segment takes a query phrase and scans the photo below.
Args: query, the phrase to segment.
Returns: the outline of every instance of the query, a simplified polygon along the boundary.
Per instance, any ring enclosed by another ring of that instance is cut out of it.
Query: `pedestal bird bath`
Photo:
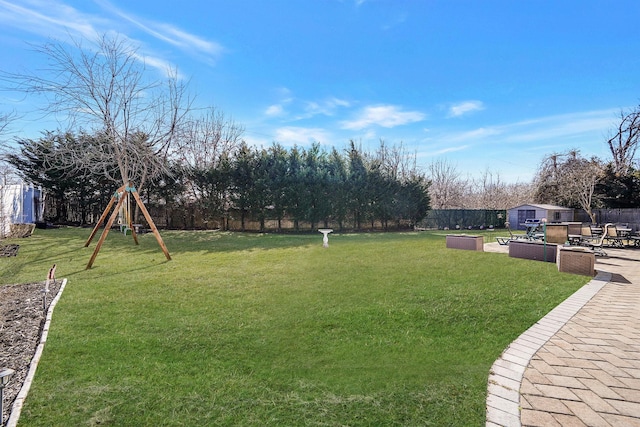
[[[327,248],[329,246],[328,241],[328,234],[334,231],[332,230],[334,229],[318,229],[319,232],[323,234],[323,247]]]

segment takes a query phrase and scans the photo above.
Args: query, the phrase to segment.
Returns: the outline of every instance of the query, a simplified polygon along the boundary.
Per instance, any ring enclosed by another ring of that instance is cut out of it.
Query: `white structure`
[[[334,231],[332,230],[334,229],[318,229],[319,232],[323,234],[323,246],[324,248],[328,248],[329,247],[328,240],[328,234]]]
[[[10,232],[11,224],[16,224],[33,223],[42,221],[44,216],[44,199],[42,189],[22,184],[12,184],[0,185],[0,237],[4,237]]]
[[[546,217],[548,223],[559,222],[570,222],[574,221],[574,209],[551,205],[543,204],[527,204],[514,207],[515,208],[508,209],[507,214],[508,220],[511,229],[526,229],[525,225],[524,225],[527,220],[541,220]]]

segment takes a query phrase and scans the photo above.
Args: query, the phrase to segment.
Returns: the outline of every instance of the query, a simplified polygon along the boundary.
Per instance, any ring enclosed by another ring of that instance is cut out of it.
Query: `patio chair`
[[[580,243],[581,245],[585,244],[585,243],[593,240],[594,238],[593,234],[592,234],[590,225],[584,224],[582,224],[581,229]]]
[[[615,224],[607,224],[609,225],[602,234],[606,236],[606,239],[609,245],[614,247],[623,248],[624,246],[624,237],[617,232],[617,228]]]
[[[599,226],[596,224],[589,224],[591,235],[595,237],[598,236],[598,238],[601,234],[605,234],[603,232],[603,228]]]
[[[510,224],[506,221],[505,226],[509,233],[510,237],[496,237],[497,242],[501,245],[508,245],[509,242],[513,240],[520,240],[518,239],[528,240],[529,236],[526,234],[514,234],[510,228]]]
[[[585,241],[585,246],[587,246],[593,250],[595,256],[607,256],[607,255],[603,248],[609,226],[613,226],[613,224],[608,223],[603,227],[603,232],[600,236],[589,241]]]

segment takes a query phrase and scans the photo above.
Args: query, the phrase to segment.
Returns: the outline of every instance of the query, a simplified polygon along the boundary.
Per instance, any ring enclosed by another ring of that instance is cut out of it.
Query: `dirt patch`
[[[15,371],[4,391],[4,400],[2,420],[6,421],[14,401],[22,386],[28,373],[30,364],[40,340],[46,319],[46,314],[52,301],[58,293],[61,286],[62,280],[50,283],[45,305],[43,299],[44,282],[0,286],[0,368],[11,368]]]

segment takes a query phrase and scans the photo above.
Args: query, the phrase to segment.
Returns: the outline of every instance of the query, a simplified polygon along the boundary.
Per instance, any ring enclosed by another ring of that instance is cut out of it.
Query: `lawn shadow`
[[[177,254],[195,252],[203,252],[208,253],[267,250],[300,247],[317,244],[322,247],[322,234],[315,232],[287,233],[260,233],[216,231],[162,231],[161,235],[170,254]],[[147,239],[153,239],[153,244],[157,245],[154,235],[145,235],[145,246],[150,244]],[[333,240],[338,236],[332,235],[329,240]]]

